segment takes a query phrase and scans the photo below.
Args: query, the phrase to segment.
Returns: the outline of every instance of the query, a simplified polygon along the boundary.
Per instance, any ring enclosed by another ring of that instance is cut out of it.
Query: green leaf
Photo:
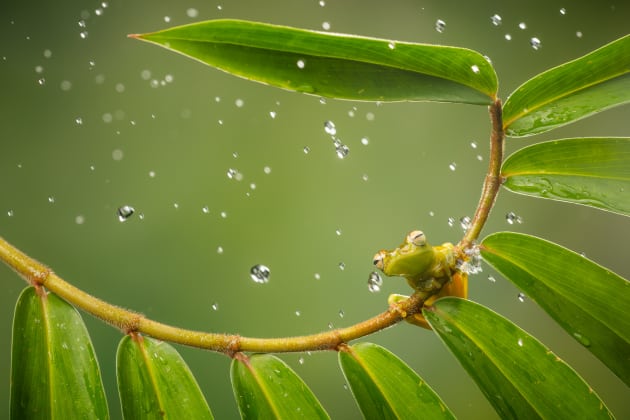
[[[117,371],[118,387],[124,419],[157,419],[170,418],[197,419],[213,419],[212,413],[194,377],[185,362],[179,354],[170,344],[156,340],[146,336],[124,336],[119,345],[117,353]]]
[[[234,20],[214,20],[170,28],[157,32],[130,36],[148,41],[238,76],[290,90],[326,97],[354,100],[375,101],[430,101],[490,104],[497,91],[497,79],[493,68],[481,54],[468,49],[403,42],[339,34],[325,33],[254,22]]]
[[[370,419],[409,419],[418,417],[434,419],[442,418],[449,419],[455,418],[436,393],[408,366],[396,356],[384,348],[372,343],[359,343],[339,352],[339,362],[347,382],[365,418]]]
[[[449,297],[437,300],[431,307],[425,307],[422,312],[435,331],[475,381],[501,418],[527,419],[542,418],[560,418],[609,419],[613,416],[591,387],[569,366],[536,339],[513,323],[481,305],[464,299]]]
[[[571,202],[590,206],[630,216],[630,138],[574,138],[540,143],[521,149],[509,157],[503,164],[501,173],[505,180],[504,186],[512,191],[533,196]]]
[[[501,232],[489,236],[482,241],[481,252],[483,258],[534,300],[571,335],[604,363],[626,384],[630,385],[630,317],[628,313],[630,306],[630,282],[578,254],[552,243],[532,236],[507,232]]]
[[[13,328],[11,380],[11,419],[34,418],[55,418],[108,419],[109,414],[98,365],[86,327],[76,309],[55,295],[33,287],[28,287],[21,294],[16,305]]]
[[[524,83],[510,96],[504,106],[503,120],[507,135],[518,137],[536,134],[562,126],[604,110],[630,101],[630,35],[625,36],[582,57],[544,72]]]
[[[256,354],[247,358],[243,357],[233,359],[230,373],[234,395],[238,403],[242,419],[254,418],[259,419],[285,418],[328,419],[328,415],[312,392],[290,367],[277,357],[267,354]]]

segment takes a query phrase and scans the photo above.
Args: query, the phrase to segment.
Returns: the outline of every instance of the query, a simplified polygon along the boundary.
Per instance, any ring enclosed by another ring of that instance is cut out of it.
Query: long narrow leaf
[[[307,385],[302,381],[292,369],[277,357],[267,354],[257,354],[245,359],[235,358],[232,363],[230,374],[234,393],[243,419],[301,418],[310,419],[329,419],[328,415]]]
[[[630,282],[578,254],[550,242],[528,235],[506,232],[501,232],[489,236],[482,241],[481,250],[483,258],[534,300],[570,334],[610,368],[617,376],[630,386],[630,317],[628,313],[630,306]]]
[[[108,419],[109,414],[98,365],[86,327],[76,309],[54,294],[47,294],[32,287],[28,287],[21,294],[16,305],[13,329],[11,378],[11,418],[16,419],[41,418],[55,418]]]
[[[630,138],[574,138],[540,143],[521,149],[504,161],[501,172],[505,180],[504,186],[512,191],[533,196],[577,203],[594,207],[630,216]]]
[[[589,385],[570,367],[536,339],[508,320],[479,304],[464,299],[450,297],[439,299],[430,307],[423,309],[423,314],[439,336],[475,381],[501,418],[525,419],[544,418],[554,419],[559,418],[610,419],[612,415],[603,402]]]
[[[372,343],[359,343],[339,352],[339,362],[345,377],[360,408],[365,418],[370,419],[407,419],[420,417],[434,419],[454,419],[453,415],[433,390],[408,366],[396,356],[384,348]]]
[[[481,54],[469,49],[402,42],[356,36],[318,32],[262,23],[234,20],[214,20],[176,27],[157,32],[130,36],[151,42],[241,77],[287,89],[326,97],[371,101],[433,101],[490,104],[497,90],[497,79],[493,68]]]
[[[504,107],[504,126],[508,135],[517,137],[537,134],[564,125],[604,110],[630,101],[630,35],[627,35],[582,57],[544,72],[526,82],[510,95]]]
[[[124,419],[156,419],[171,418],[194,419],[213,419],[212,413],[194,377],[185,362],[179,354],[170,344],[158,341],[149,337],[137,336],[133,338],[125,335],[119,344],[117,355],[117,370],[118,386]]]

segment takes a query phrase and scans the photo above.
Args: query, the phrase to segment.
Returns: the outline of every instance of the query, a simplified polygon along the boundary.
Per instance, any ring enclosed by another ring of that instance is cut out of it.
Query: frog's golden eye
[[[416,246],[422,246],[426,245],[426,238],[425,234],[421,231],[420,230],[416,230],[411,232],[407,235],[407,240],[406,238],[407,243],[410,243]]]
[[[382,270],[384,269],[384,264],[385,252],[383,251],[379,251],[378,253],[374,255],[373,260],[373,264],[378,268]]]

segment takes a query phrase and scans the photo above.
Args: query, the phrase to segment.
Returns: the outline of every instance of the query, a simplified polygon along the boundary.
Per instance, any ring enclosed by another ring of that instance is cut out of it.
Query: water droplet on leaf
[[[257,264],[250,269],[250,276],[253,281],[260,284],[268,283],[270,275],[270,269],[266,266],[261,264]]]
[[[578,332],[574,332],[573,335],[576,340],[586,347],[590,347],[591,346],[591,342],[588,338],[584,336],[580,333]]]

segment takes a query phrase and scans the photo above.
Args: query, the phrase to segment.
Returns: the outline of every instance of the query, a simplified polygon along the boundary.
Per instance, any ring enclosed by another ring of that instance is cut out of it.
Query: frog
[[[467,298],[468,294],[468,281],[467,274],[458,270],[456,266],[459,252],[453,244],[448,242],[437,246],[432,246],[428,243],[425,233],[420,230],[414,230],[409,233],[402,244],[397,248],[390,251],[382,250],[375,254],[372,263],[386,275],[404,277],[407,281],[410,287],[417,291],[426,291],[435,287],[437,282],[444,285],[438,293],[430,297],[424,302],[424,306],[430,306],[435,300],[445,296],[452,296]],[[428,322],[420,312],[405,318],[408,322],[426,329],[432,329]],[[408,297],[407,296],[395,294],[388,297],[388,303],[392,305]]]

